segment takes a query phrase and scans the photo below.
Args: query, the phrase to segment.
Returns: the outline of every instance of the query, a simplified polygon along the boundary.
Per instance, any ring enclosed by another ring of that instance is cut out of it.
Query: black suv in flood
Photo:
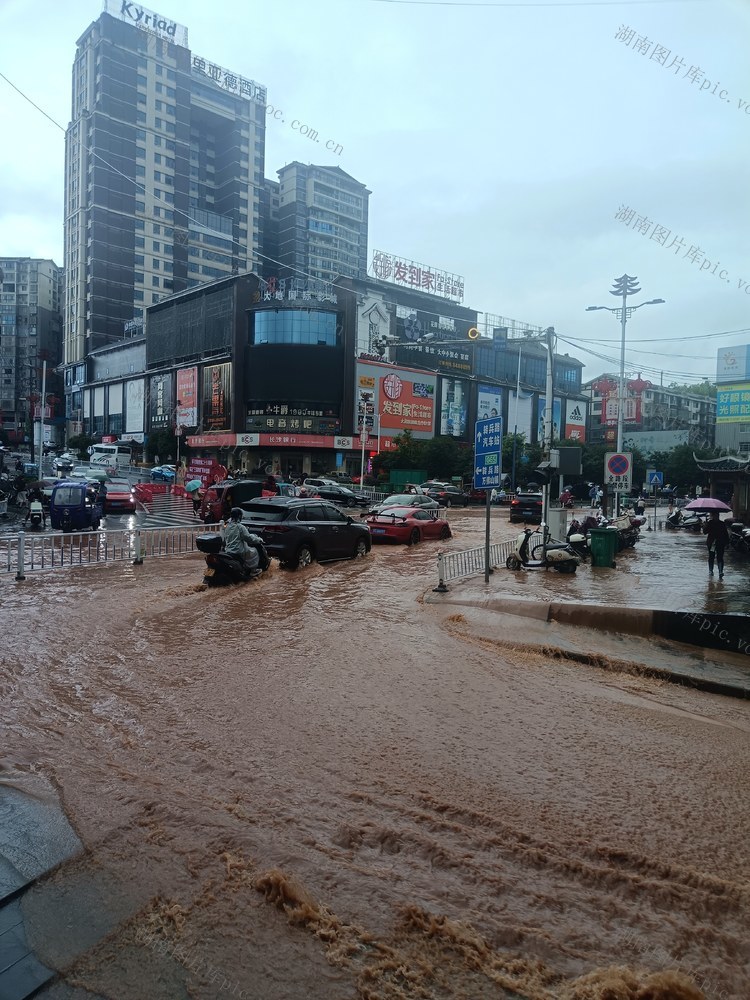
[[[363,556],[371,550],[371,535],[367,525],[355,522],[331,503],[321,500],[285,497],[274,497],[249,501],[244,504],[243,524],[251,531],[261,536],[269,554],[280,560],[283,567],[294,568],[307,566],[313,561],[325,561]]]

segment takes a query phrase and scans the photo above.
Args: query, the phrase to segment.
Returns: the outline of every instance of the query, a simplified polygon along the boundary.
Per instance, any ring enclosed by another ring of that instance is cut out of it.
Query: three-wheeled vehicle
[[[64,480],[54,485],[50,502],[50,521],[53,529],[68,531],[89,529],[98,530],[103,514],[103,491],[101,483]]]

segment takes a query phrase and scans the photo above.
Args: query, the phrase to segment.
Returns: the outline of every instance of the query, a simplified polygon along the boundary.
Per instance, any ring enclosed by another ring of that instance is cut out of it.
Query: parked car
[[[133,514],[136,510],[137,503],[134,489],[127,479],[109,479],[105,484],[105,493],[103,506],[104,514]]]
[[[323,477],[313,477],[304,480],[302,486],[310,493],[316,492],[320,487],[331,486],[337,486],[338,484],[334,479]]]
[[[161,466],[158,466],[151,469],[150,477],[152,482],[168,482],[170,483],[174,481],[176,471],[174,465],[165,465]]]
[[[316,495],[323,499],[348,507],[360,506],[365,508],[370,502],[370,498],[366,495],[362,493],[354,491],[344,486],[338,485],[324,485],[315,488]]]
[[[372,505],[366,513],[371,514],[378,513],[381,509],[392,507],[419,507],[424,509],[438,511],[442,506],[435,500],[427,495],[417,494],[395,494],[388,497],[384,500]]]
[[[244,504],[243,525],[262,538],[270,555],[280,560],[282,566],[290,568],[305,567],[315,560],[320,562],[362,556],[371,550],[371,535],[367,525],[354,521],[331,503],[323,500],[286,497],[273,497],[252,500]]]
[[[338,472],[330,472],[326,478],[328,478],[339,484],[351,487],[354,483],[354,481],[350,475]]]
[[[511,524],[518,521],[527,522],[537,520],[541,522],[543,510],[543,502],[542,495],[538,493],[528,492],[515,495],[511,498],[509,519]]]
[[[390,541],[413,545],[425,539],[449,539],[452,535],[450,526],[444,518],[439,517],[436,511],[427,510],[421,507],[396,507],[385,507],[379,512],[368,516],[366,521],[374,541]]]
[[[468,503],[467,497],[457,486],[447,485],[433,486],[425,490],[427,496],[438,501],[443,507],[460,506],[466,507]]]
[[[477,489],[472,487],[465,491],[466,498],[469,504],[475,504],[486,505],[486,498],[487,490],[483,489]]]

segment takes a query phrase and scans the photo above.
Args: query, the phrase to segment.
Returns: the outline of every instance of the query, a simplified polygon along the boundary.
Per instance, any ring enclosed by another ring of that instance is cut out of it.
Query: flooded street
[[[523,997],[529,1000],[746,999],[750,980],[750,857],[746,843],[750,822],[750,706],[740,701],[554,660],[523,650],[523,619],[516,634],[472,633],[452,608],[423,604],[421,594],[437,584],[435,544],[376,548],[368,558],[289,573],[275,567],[259,582],[233,590],[203,590],[200,555],[29,576],[22,585],[0,579],[0,597],[7,636],[0,677],[3,731],[0,781],[33,771],[51,782],[86,852],[37,884],[24,898],[27,927],[39,957],[64,977],[40,995],[58,1000],[89,995],[120,1000],[242,996],[256,1000],[372,1000]],[[674,579],[667,557],[629,586],[641,545],[625,556],[607,591],[613,602],[641,603],[673,579],[668,607],[727,601],[726,610],[747,611],[748,569],[728,561],[725,596],[708,588],[703,542],[657,533],[644,537],[643,550],[685,542],[695,549],[695,578]],[[529,596],[596,600],[590,567],[573,576],[496,572],[492,585]],[[451,511],[455,550],[482,543],[482,511]],[[502,514],[502,538],[515,534]]]

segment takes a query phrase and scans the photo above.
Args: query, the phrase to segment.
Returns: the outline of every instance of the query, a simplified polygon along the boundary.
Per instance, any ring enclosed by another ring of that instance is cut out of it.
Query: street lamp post
[[[638,278],[624,274],[613,282],[615,288],[610,290],[610,294],[622,298],[622,305],[618,307],[588,306],[585,311],[605,310],[617,315],[621,323],[621,346],[618,394],[617,451],[622,453],[624,429],[624,411],[625,395],[624,391],[625,363],[626,323],[634,311],[646,305],[663,304],[666,300],[659,298],[647,301],[635,306],[627,306],[627,296],[639,293],[641,290],[637,283]],[[616,499],[616,515],[620,513],[620,498],[618,493]]]

